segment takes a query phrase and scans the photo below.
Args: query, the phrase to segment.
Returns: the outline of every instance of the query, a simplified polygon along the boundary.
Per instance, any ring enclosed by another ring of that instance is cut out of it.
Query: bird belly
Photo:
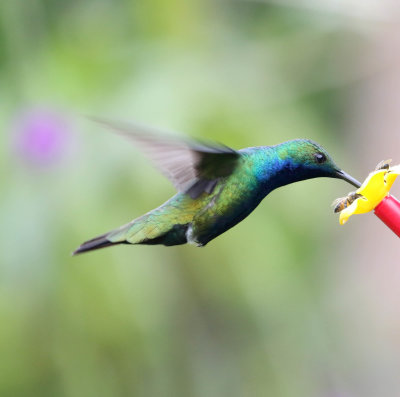
[[[228,181],[226,185],[219,186],[219,190],[216,191],[212,198],[202,210],[195,214],[186,234],[188,242],[200,246],[204,246],[210,241],[234,226],[248,216],[257,206],[261,201],[264,196],[260,192],[256,183],[249,183],[249,179],[236,179],[232,181]]]

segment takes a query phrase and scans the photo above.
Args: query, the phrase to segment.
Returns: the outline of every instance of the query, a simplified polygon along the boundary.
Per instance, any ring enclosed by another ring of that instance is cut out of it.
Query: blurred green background
[[[122,246],[71,258],[70,253],[83,241],[125,223],[161,204],[175,192],[169,182],[159,175],[135,148],[86,119],[85,114],[141,122],[197,137],[223,142],[235,148],[273,144],[303,136],[320,142],[345,170],[361,181],[378,162],[391,156],[399,164],[399,42],[398,5],[382,1],[347,1],[145,0],[27,1],[17,0],[0,2],[0,176],[0,395],[53,397],[178,396],[278,396],[309,397],[392,396],[400,394],[400,264],[397,238],[371,215],[353,218],[342,228],[329,206],[334,198],[347,194],[352,188],[340,180],[318,179],[299,183],[274,191],[247,220],[201,249],[190,246]]]

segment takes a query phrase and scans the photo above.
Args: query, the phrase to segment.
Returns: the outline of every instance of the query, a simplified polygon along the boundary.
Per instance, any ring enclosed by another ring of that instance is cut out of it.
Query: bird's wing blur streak
[[[155,132],[152,128],[137,124],[115,122],[92,117],[90,119],[108,127],[114,131],[133,140],[152,161],[155,165],[173,184],[178,191],[189,194],[192,198],[196,198],[204,192],[208,193],[212,192],[219,178],[229,176],[237,166],[240,155],[237,151],[223,145],[203,143],[194,140],[190,141],[168,136]]]

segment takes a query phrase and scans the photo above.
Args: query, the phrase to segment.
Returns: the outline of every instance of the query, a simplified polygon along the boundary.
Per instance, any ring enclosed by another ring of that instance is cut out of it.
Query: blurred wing
[[[193,141],[187,141],[164,136],[147,127],[141,125],[112,122],[97,118],[90,118],[93,120],[110,128],[116,132],[133,140],[152,161],[155,165],[167,178],[171,180],[177,190],[188,194],[193,198],[199,197],[203,192],[211,193],[217,183],[219,178],[228,176],[233,172],[239,161],[240,155],[237,151],[225,146],[215,144],[211,145]]]

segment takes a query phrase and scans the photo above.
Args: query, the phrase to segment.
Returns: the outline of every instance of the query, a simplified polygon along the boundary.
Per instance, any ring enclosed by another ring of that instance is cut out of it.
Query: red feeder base
[[[400,202],[394,197],[388,194],[374,210],[375,214],[379,218],[400,238]]]

